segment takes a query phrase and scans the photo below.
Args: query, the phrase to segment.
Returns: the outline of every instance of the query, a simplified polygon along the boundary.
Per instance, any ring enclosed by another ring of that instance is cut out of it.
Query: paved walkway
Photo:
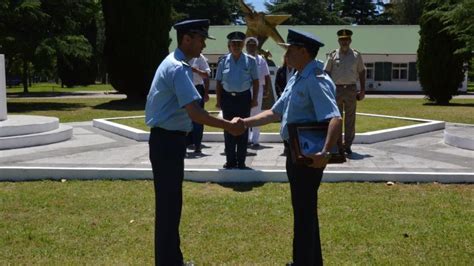
[[[42,93],[40,97],[38,94],[33,93],[29,95],[24,95],[20,93],[6,95],[10,98],[39,98],[43,99],[56,98],[105,98],[103,97],[112,98],[126,98],[126,95],[113,91],[114,92],[104,91],[74,91],[76,92],[58,93],[60,92]],[[422,94],[375,94],[369,91],[366,95],[367,98],[401,98],[422,99],[426,96]],[[463,94],[452,97],[455,99],[474,99],[474,93],[468,92]],[[215,94],[210,94],[210,97],[215,97]]]
[[[75,128],[73,138],[65,142],[35,147],[0,151],[0,180],[26,180],[46,178],[82,178],[86,179],[97,178],[151,178],[151,168],[148,158],[148,146],[146,142],[139,142],[116,135],[93,127],[91,122],[67,123]],[[474,182],[474,151],[454,147],[444,144],[442,130],[433,132],[379,143],[354,145],[352,154],[347,163],[327,166],[325,177],[326,181],[383,181],[424,182]],[[228,182],[243,181],[286,181],[285,168],[285,158],[282,154],[283,146],[277,143],[263,143],[259,149],[250,149],[246,163],[253,170],[222,170],[225,160],[223,143],[206,142],[201,157],[189,152],[185,162],[187,180]]]

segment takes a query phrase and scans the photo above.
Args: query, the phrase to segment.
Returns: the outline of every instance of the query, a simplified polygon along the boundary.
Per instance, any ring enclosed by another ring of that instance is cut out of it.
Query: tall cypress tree
[[[169,32],[171,25],[170,19],[171,5],[170,1],[164,0],[138,0],[134,1],[122,0],[103,0],[102,4],[105,21],[105,32],[106,40],[104,50],[105,61],[109,77],[109,81],[116,90],[127,95],[128,99],[133,100],[141,100],[145,99],[151,84],[156,69],[159,64],[168,53],[168,47],[170,43]]]
[[[429,100],[441,105],[448,104],[453,95],[458,95],[458,89],[464,78],[463,64],[466,59],[465,53],[454,53],[465,45],[458,40],[455,35],[444,29],[449,25],[443,24],[443,16],[445,12],[450,10],[459,0],[426,0],[423,14],[420,20],[420,39],[418,51],[418,58],[417,65],[419,73],[420,82],[424,92]]]

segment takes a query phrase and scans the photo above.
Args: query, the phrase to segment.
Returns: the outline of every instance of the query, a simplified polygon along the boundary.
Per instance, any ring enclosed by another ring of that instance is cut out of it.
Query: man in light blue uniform
[[[288,60],[288,64],[298,70],[289,80],[281,96],[271,109],[249,118],[243,119],[247,127],[258,126],[281,120],[281,127],[280,134],[285,143],[285,148],[292,149],[288,144],[289,139],[288,124],[295,123],[320,122],[329,122],[327,137],[322,151],[308,155],[313,161],[308,165],[293,163],[291,150],[286,152],[287,158],[286,165],[287,175],[290,182],[291,196],[294,218],[293,261],[290,265],[322,265],[322,259],[317,212],[317,193],[322,177],[324,169],[331,155],[329,152],[336,143],[341,130],[341,119],[335,97],[335,85],[327,74],[322,70],[321,65],[315,59],[319,49],[324,45],[319,39],[308,33],[289,29],[286,43],[280,45],[287,47],[286,55]]]
[[[229,33],[227,36],[230,53],[222,58],[219,62],[216,74],[216,106],[222,109],[224,119],[231,119],[234,117],[249,117],[251,108],[257,106],[257,98],[259,86],[259,80],[256,59],[242,52],[244,44],[245,34],[237,31]],[[225,144],[226,162],[223,167],[227,169],[238,167],[240,169],[246,169],[245,160],[247,151],[248,135],[248,131],[241,135],[237,136],[232,136],[229,132],[224,131]],[[254,90],[252,94],[250,90]]]
[[[201,98],[192,81],[192,69],[187,63],[191,58],[198,57],[204,48],[206,38],[214,39],[208,35],[209,20],[193,20],[181,22],[174,25],[177,33],[178,48],[164,59],[157,70],[148,95],[145,111],[146,115],[146,123],[151,129],[149,144],[150,161],[152,165],[154,180],[156,216],[155,223],[155,259],[156,265],[183,265],[183,256],[180,249],[179,224],[181,215],[182,199],[182,183],[184,176],[184,160],[186,149],[186,134],[192,130],[192,120],[199,123],[222,128],[236,135],[241,134],[246,130],[242,122],[231,122],[213,117],[200,107],[198,102]]]

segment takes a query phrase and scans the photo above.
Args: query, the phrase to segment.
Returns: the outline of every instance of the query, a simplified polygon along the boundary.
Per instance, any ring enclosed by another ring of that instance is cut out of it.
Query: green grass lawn
[[[68,122],[89,121],[96,118],[117,117],[125,116],[144,115],[144,103],[131,103],[122,99],[98,98],[82,99],[7,99],[7,105],[8,113],[11,114],[36,115],[53,116],[59,118],[61,122]]]
[[[43,181],[35,182],[0,183],[0,264],[15,265],[35,264],[46,265],[127,265],[150,265],[153,261],[153,241],[154,199],[152,181],[71,181],[65,182]],[[323,183],[320,189],[319,214],[324,258],[327,265],[472,265],[474,254],[474,232],[472,222],[474,199],[474,185],[402,184],[387,186],[382,183]],[[234,265],[282,265],[291,259],[292,219],[288,184],[273,183],[230,185],[184,182],[184,203],[181,227],[182,247],[185,258],[191,259],[199,265],[221,264]]]
[[[105,98],[99,99],[17,99],[9,98],[7,102],[9,114],[18,114],[47,115],[59,117],[61,122],[86,121],[96,118],[100,118],[143,115],[144,113],[144,104],[131,103],[122,99],[110,99]],[[450,105],[446,106],[439,106],[428,104],[426,100],[422,99],[378,99],[368,98],[363,101],[358,103],[358,112],[410,117],[417,118],[421,118],[461,123],[474,124],[474,99],[456,99],[452,100]],[[216,109],[214,105],[215,98],[211,98],[210,102],[206,104],[206,109],[211,111]]]
[[[38,95],[50,93],[64,94],[82,91],[104,91],[111,92],[115,91],[110,84],[95,84],[87,86],[76,86],[72,88],[61,88],[61,84],[49,83],[35,83],[30,87],[28,89],[30,94],[34,94]],[[14,95],[19,94],[20,96],[23,92],[23,88],[21,84],[20,86],[15,86],[7,89],[7,95]]]
[[[356,119],[357,126],[356,129],[357,133],[361,133],[384,129],[417,124],[417,122],[395,119],[372,117],[358,115]],[[132,118],[130,119],[123,119],[111,120],[114,122],[133,127],[141,129],[145,131],[149,131],[149,128],[145,125],[144,118]],[[261,132],[279,132],[280,128],[280,123],[272,123],[261,127]],[[223,130],[219,128],[205,126],[205,132],[222,132]]]
[[[467,91],[470,92],[474,92],[474,82],[468,82],[468,84]]]

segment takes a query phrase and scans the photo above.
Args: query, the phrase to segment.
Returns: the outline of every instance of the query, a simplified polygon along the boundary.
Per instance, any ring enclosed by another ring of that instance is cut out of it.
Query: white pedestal
[[[6,120],[7,118],[7,113],[6,94],[6,83],[5,68],[5,64],[4,55],[0,54],[0,121]]]

